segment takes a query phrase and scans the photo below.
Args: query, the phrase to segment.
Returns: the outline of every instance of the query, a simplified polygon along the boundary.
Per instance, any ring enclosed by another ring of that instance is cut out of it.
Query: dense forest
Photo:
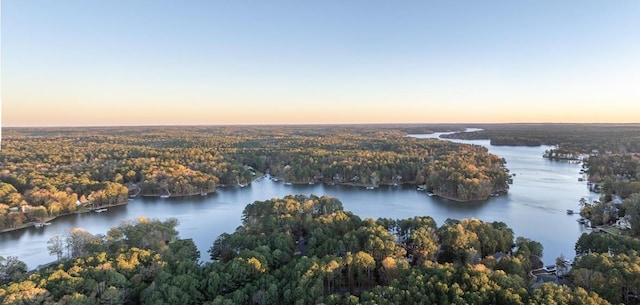
[[[486,223],[476,219],[448,220],[438,227],[432,218],[424,216],[407,219],[363,219],[343,209],[338,198],[292,195],[283,198],[255,202],[246,206],[242,216],[242,224],[235,232],[219,235],[209,250],[213,262],[203,264],[198,262],[199,254],[192,240],[179,239],[175,218],[164,221],[144,219],[122,223],[103,236],[95,236],[76,228],[64,236],[55,236],[49,242],[48,252],[58,255],[60,262],[28,274],[14,257],[0,260],[0,304],[361,304],[606,304],[628,301],[638,288],[637,244],[612,239],[608,245],[622,244],[612,254],[599,252],[598,241],[580,240],[577,245],[586,255],[579,259],[566,277],[569,285],[550,283],[534,285],[530,270],[539,267],[543,248],[539,243],[523,237],[514,238],[513,231],[501,222]]]
[[[266,172],[288,183],[324,183],[374,187],[386,184],[417,184],[441,196],[461,201],[485,199],[492,193],[507,191],[509,176],[503,159],[488,153],[486,147],[457,144],[446,141],[406,137],[406,131],[451,130],[451,125],[438,128],[403,126],[223,126],[217,127],[121,127],[76,129],[66,128],[9,128],[4,130],[2,150],[0,154],[0,230],[20,227],[26,223],[40,222],[59,215],[94,209],[109,205],[126,203],[128,196],[172,196],[197,195],[215,191],[216,187],[243,185],[251,182],[256,176]]]

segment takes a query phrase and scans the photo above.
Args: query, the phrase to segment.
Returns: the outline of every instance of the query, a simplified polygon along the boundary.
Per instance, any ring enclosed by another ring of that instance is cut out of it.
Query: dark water
[[[0,256],[17,256],[32,268],[56,259],[46,251],[46,241],[56,234],[63,234],[73,227],[81,227],[93,234],[106,234],[109,228],[115,226],[121,221],[144,217],[162,219],[175,216],[180,222],[178,229],[182,238],[193,238],[201,252],[203,261],[208,258],[207,250],[218,235],[224,232],[233,232],[240,223],[241,214],[245,205],[254,201],[282,197],[289,194],[306,194],[327,195],[338,198],[342,201],[345,208],[364,218],[405,218],[420,215],[430,215],[440,225],[448,218],[460,219],[473,217],[486,221],[502,221],[512,228],[517,236],[524,236],[541,242],[544,246],[544,262],[551,265],[562,253],[569,259],[575,255],[574,247],[576,239],[586,230],[575,221],[579,216],[566,215],[566,209],[578,210],[578,200],[582,197],[596,199],[596,194],[589,194],[584,182],[578,182],[580,165],[571,163],[550,161],[541,157],[546,147],[504,147],[490,146],[487,141],[455,141],[488,146],[491,152],[505,158],[510,171],[516,175],[508,195],[493,197],[484,202],[460,203],[434,197],[429,197],[409,186],[392,186],[369,190],[362,188],[316,184],[286,186],[281,182],[274,182],[268,179],[261,179],[244,188],[223,188],[213,195],[182,198],[136,198],[124,206],[109,208],[108,212],[73,215],[58,218],[45,228],[31,228],[15,232],[0,234]],[[432,137],[435,135],[421,136],[415,137]]]

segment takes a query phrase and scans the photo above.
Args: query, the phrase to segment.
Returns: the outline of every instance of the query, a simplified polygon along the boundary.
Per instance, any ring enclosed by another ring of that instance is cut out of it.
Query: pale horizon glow
[[[2,126],[216,125],[265,124],[474,123],[640,123],[640,2],[633,0],[609,1],[463,1],[447,2],[425,1],[279,1],[257,2],[227,1],[87,1],[7,0],[2,2],[1,72]]]

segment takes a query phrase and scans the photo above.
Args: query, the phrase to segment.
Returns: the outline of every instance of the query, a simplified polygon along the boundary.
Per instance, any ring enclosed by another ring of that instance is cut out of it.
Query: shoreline
[[[60,217],[76,214],[88,213],[98,209],[105,208],[120,206],[127,204],[129,200],[139,197],[159,197],[162,195],[139,195],[130,196],[123,202],[108,205],[104,205],[97,208],[92,208],[85,206],[78,207],[77,211],[62,214],[54,216],[47,217],[41,221],[43,223],[50,222]],[[28,221],[17,227],[11,228],[7,228],[0,230],[0,234],[12,232],[30,228],[35,227],[38,222],[32,221]],[[197,193],[193,193],[181,195],[170,195],[170,197],[186,197],[190,196],[203,195],[199,192]],[[207,195],[217,192],[214,189],[213,191],[203,192]]]
[[[335,185],[355,187],[362,187],[364,188],[372,186],[376,188],[383,186],[398,186],[411,185],[415,185],[415,182],[408,182],[386,183],[378,183],[374,186],[375,185],[361,183],[347,182],[330,182],[322,181],[300,182],[288,181],[284,183],[289,183],[292,185],[301,185],[318,184],[329,185],[334,186]],[[285,180],[280,178],[276,178],[280,180],[273,182],[284,182]]]
[[[129,200],[139,197],[149,197],[147,198],[155,197],[157,198],[163,196],[158,194],[140,194],[139,191],[136,195],[127,197],[126,201],[108,205],[104,205],[98,208],[79,207],[76,211],[45,218],[42,222],[50,222],[54,220],[58,217],[91,212],[97,209],[113,207],[119,206],[127,204]],[[352,187],[362,187],[367,188],[371,186],[371,185],[357,183],[338,183],[319,181],[317,182],[290,182],[294,185],[318,184],[329,185],[336,185]],[[491,196],[487,196],[486,198],[478,198],[466,200],[433,192],[434,196],[460,203],[488,200]],[[195,196],[206,196],[217,192],[217,188],[213,190],[205,192],[198,192],[186,194],[173,194],[165,198],[177,198]],[[33,227],[38,223],[33,221],[24,223],[21,226],[13,228],[8,228],[0,230],[0,234],[16,231]],[[407,182],[393,184],[385,183],[379,184],[373,187],[376,188],[383,186],[396,186],[415,185],[415,183]],[[256,181],[260,178],[256,178],[252,182]]]
[[[80,214],[92,212],[97,209],[84,207],[79,207],[76,211],[69,213],[62,214],[45,218],[42,222],[51,222],[59,217],[71,215],[76,214]],[[6,233],[13,232],[29,228],[35,227],[37,222],[30,221],[32,222],[24,222],[21,226],[13,228],[8,228],[0,230],[0,234]],[[98,208],[106,208],[119,206],[124,205],[128,203],[128,201],[123,201],[125,202],[121,202],[109,205],[104,205]]]
[[[490,195],[484,198],[477,198],[464,200],[459,198],[446,195],[440,194],[436,192],[432,192],[433,196],[439,197],[445,199],[461,203],[474,202],[489,200],[489,199],[494,196]],[[354,183],[338,183],[316,182],[312,182],[314,183],[334,186],[338,185],[342,186],[357,187],[369,188],[371,185],[366,184]],[[420,187],[414,182],[406,182],[402,183],[391,184],[387,183],[381,183],[372,187],[377,188],[381,186],[399,186],[412,185],[416,187]],[[309,182],[288,182],[294,185],[303,185],[310,184]],[[492,192],[492,194],[505,194],[509,191],[503,190]]]
[[[465,200],[458,198],[445,195],[443,195],[434,191],[435,192],[432,192],[434,196],[449,200],[461,203],[471,202],[478,201],[482,201],[487,200],[490,196],[487,197],[483,199],[471,199]]]
[[[213,194],[211,193],[216,193],[216,189],[211,191],[203,192],[198,192],[186,194],[172,194],[168,197],[166,198],[186,197],[192,196],[203,195],[203,193],[206,195]],[[166,195],[152,194],[139,194],[137,195],[128,197],[131,199],[139,197],[159,197],[164,196]]]

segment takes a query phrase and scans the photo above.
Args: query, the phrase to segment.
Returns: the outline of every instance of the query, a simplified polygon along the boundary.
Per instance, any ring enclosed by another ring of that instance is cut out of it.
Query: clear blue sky
[[[3,0],[2,5],[2,122],[4,126],[288,123],[465,122],[640,122],[640,1],[250,1],[205,1]]]

